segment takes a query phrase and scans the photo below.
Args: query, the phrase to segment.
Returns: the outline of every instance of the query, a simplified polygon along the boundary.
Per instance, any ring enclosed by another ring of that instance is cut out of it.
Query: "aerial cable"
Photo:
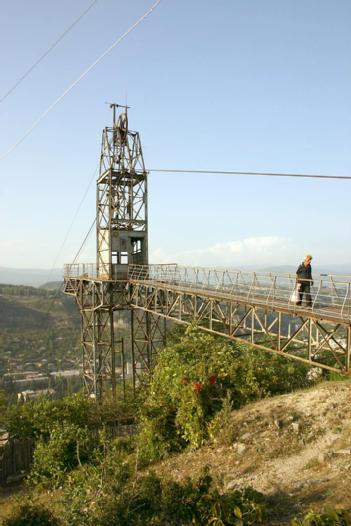
[[[13,85],[3,96],[0,100],[1,104],[26,78],[49,54],[63,39],[73,28],[91,9],[97,2],[99,0],[94,0],[69,26],[51,45],[22,75]]]
[[[96,222],[96,219],[95,219],[90,227],[88,232],[85,237],[76,255],[72,264],[73,265],[76,261],[88,238]],[[54,295],[46,311],[47,316],[48,315],[50,314],[55,301],[55,297]],[[58,285],[58,286],[53,289],[53,292],[58,292],[64,284],[64,280],[61,279]]]
[[[172,169],[158,169],[148,168],[147,171],[150,172],[178,173],[202,174],[219,175],[247,176],[270,177],[279,177],[302,178],[332,179],[345,180],[351,180],[351,176],[343,175],[312,174],[296,173],[288,173],[266,172],[258,172],[236,171],[222,171],[214,170]]]
[[[51,269],[49,273],[47,278],[47,282],[50,282],[50,278],[54,269],[58,259],[66,243],[75,221],[86,197],[97,172],[99,167],[99,163],[94,171],[85,191],[79,204],[74,214],[65,236],[60,248],[57,254]],[[74,264],[86,242],[89,236],[96,221],[95,219],[83,241],[83,242],[78,251],[73,262]],[[63,287],[64,281],[62,278],[58,283],[58,284],[53,290],[53,292],[57,292]],[[47,309],[46,312],[47,316],[51,311],[56,298],[54,295]]]
[[[95,218],[79,249],[76,255],[72,264],[73,265],[78,257],[86,242],[96,222]],[[54,295],[51,300],[47,309],[45,312],[46,316],[50,314],[55,301],[55,295]],[[59,291],[63,285],[65,281],[61,279],[58,284],[54,289],[52,289],[54,293]]]
[[[66,233],[62,243],[57,253],[51,268],[48,275],[47,280],[49,282],[53,271],[62,252],[65,246],[74,224],[84,202],[87,196],[92,183],[95,179],[99,167],[100,161],[94,170],[85,191],[76,209]]]
[[[95,226],[96,222],[96,218],[95,218],[88,231],[77,253],[72,263],[72,265],[75,264],[75,263],[79,256],[81,252],[84,247],[86,242],[90,235],[94,226]]]
[[[32,132],[41,122],[78,83],[85,78],[88,73],[100,62],[123,40],[147,17],[153,12],[162,0],[157,0],[129,29],[114,41],[112,45],[108,48],[73,82],[69,86],[34,122],[21,138],[0,156],[0,160],[2,160],[15,150]]]

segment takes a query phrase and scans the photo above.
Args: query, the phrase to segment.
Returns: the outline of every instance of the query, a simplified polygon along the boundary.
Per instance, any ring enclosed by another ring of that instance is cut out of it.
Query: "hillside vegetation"
[[[49,279],[54,280],[62,280],[62,268],[52,269],[50,271],[46,269],[30,269],[2,267],[0,267],[0,283],[3,283],[17,285],[28,285],[34,287],[39,287]]]
[[[208,335],[192,327],[176,331],[167,347],[159,356],[151,381],[142,384],[137,400],[128,399],[117,407],[107,402],[99,408],[92,402],[76,395],[61,401],[42,401],[18,407],[7,413],[5,423],[13,436],[32,436],[36,443],[33,466],[27,480],[28,501],[22,494],[19,508],[6,500],[5,513],[12,515],[3,522],[7,526],[18,526],[24,524],[60,524],[66,526],[178,525],[247,526],[261,525],[300,526],[346,526],[351,524],[350,515],[351,418],[349,407],[351,384],[346,381],[321,381],[320,374],[311,374],[307,366]],[[115,418],[139,421],[135,436],[112,438],[108,427]]]
[[[26,305],[5,296],[0,296],[0,329],[34,329],[49,326],[51,320],[49,314],[35,308]]]
[[[79,344],[80,325],[79,314],[73,299],[64,295],[60,289],[50,289],[0,284],[0,374],[23,371],[28,369],[33,370],[51,364],[49,369],[72,368],[77,365],[77,359]]]

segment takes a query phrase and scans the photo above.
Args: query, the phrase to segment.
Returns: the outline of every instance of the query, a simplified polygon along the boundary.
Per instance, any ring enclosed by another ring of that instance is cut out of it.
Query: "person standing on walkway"
[[[303,296],[305,293],[306,305],[308,308],[312,308],[312,300],[310,288],[313,283],[311,262],[313,257],[310,255],[306,255],[303,262],[299,266],[296,272],[297,287],[299,295],[297,305],[301,305],[302,303]]]

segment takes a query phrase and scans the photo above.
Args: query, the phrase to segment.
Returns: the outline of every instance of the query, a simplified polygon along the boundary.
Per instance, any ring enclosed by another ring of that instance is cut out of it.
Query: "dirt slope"
[[[249,485],[266,494],[271,495],[277,507],[277,520],[274,524],[288,524],[290,518],[298,513],[311,508],[318,509],[331,505],[351,508],[351,382],[346,381],[320,384],[313,388],[256,402],[232,413],[228,424],[215,443],[196,451],[188,452],[171,458],[155,467],[157,472],[177,479],[196,476],[206,464],[210,467],[210,471],[225,488],[235,488]]]

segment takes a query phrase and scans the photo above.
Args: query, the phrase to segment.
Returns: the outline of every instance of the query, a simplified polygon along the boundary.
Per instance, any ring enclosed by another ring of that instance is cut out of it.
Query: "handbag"
[[[292,292],[289,300],[290,302],[295,304],[299,302],[299,293],[300,285],[298,284],[297,283],[293,291]]]

